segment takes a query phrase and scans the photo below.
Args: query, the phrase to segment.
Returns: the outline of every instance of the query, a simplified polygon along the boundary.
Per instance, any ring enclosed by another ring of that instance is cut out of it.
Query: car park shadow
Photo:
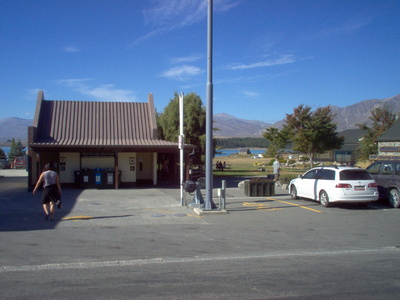
[[[38,191],[35,196],[28,190],[27,177],[8,177],[4,176],[0,178],[0,231],[22,231],[45,230],[54,229],[59,221],[65,216],[68,215],[76,203],[77,200],[82,191],[78,189],[63,189],[63,205],[62,209],[57,209],[56,214],[56,220],[51,222],[50,221],[46,221],[41,202],[41,190]]]

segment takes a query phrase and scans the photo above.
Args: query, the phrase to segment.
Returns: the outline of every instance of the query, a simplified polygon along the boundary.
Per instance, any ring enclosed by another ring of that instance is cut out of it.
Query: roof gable
[[[33,144],[65,146],[147,146],[168,146],[177,146],[177,143],[170,142],[156,139],[156,129],[155,113],[152,95],[149,94],[149,103],[133,102],[106,102],[46,100],[42,97],[38,103],[39,108],[36,112],[35,118],[37,121],[37,131]]]

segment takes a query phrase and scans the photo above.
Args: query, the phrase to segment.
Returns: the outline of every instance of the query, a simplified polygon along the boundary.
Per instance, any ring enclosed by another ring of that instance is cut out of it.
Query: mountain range
[[[400,113],[400,95],[392,97],[383,99],[376,99],[366,100],[344,107],[338,107],[331,104],[331,112],[335,115],[334,120],[337,124],[337,131],[340,132],[349,129],[356,129],[355,124],[362,123],[371,124],[370,118],[372,109],[382,106],[390,108],[392,113]],[[214,127],[220,129],[213,134],[217,137],[261,137],[265,129],[269,127],[274,127],[281,129],[285,123],[284,119],[272,124],[260,121],[256,121],[241,119],[235,117],[227,114],[214,114]]]
[[[396,96],[384,99],[376,99],[366,100],[344,107],[339,107],[331,105],[331,110],[335,117],[335,121],[337,124],[337,131],[340,132],[349,129],[353,129],[357,128],[354,124],[361,123],[371,124],[370,118],[372,109],[384,105],[390,108],[392,113],[396,113],[400,112],[400,94]],[[214,127],[220,129],[214,133],[215,137],[225,138],[230,137],[261,137],[264,130],[269,127],[275,127],[279,129],[285,124],[284,119],[272,124],[254,120],[248,120],[242,119],[223,113],[214,115]],[[33,120],[14,117],[0,119],[0,142],[5,142],[14,138],[17,140],[27,141],[27,127],[32,125]]]

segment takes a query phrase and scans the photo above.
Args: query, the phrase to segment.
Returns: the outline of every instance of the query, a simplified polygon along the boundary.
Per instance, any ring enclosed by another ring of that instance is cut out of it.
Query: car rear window
[[[370,174],[365,170],[344,170],[340,172],[340,180],[371,180],[372,178]]]

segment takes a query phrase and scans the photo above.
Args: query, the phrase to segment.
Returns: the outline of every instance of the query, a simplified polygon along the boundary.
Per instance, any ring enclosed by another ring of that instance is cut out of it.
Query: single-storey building
[[[377,140],[378,144],[378,155],[371,155],[370,158],[372,160],[400,160],[400,119],[397,119],[392,125],[392,126],[385,131]]]
[[[334,161],[340,163],[349,163],[351,164],[356,162],[356,150],[359,146],[359,139],[367,132],[360,129],[347,129],[337,134],[344,137],[344,142],[341,148],[328,151],[326,153],[317,155],[317,159],[320,161]]]
[[[128,186],[147,185],[174,184],[179,183],[179,158],[178,137],[176,142],[161,140],[157,138],[157,128],[153,95],[149,93],[147,102],[106,102],[45,100],[43,91],[39,90],[33,124],[28,129],[28,187],[34,186],[45,164],[52,161],[55,165],[62,185],[76,185],[82,187],[108,187],[115,188]],[[184,145],[189,154],[193,149],[194,145]]]
[[[351,164],[355,163],[357,158],[356,151],[360,144],[360,139],[367,131],[360,129],[346,129],[346,130],[339,132],[337,136],[344,136],[344,142],[341,148],[337,149],[331,150],[323,154],[318,154],[318,160],[327,161],[334,161],[343,164]]]

